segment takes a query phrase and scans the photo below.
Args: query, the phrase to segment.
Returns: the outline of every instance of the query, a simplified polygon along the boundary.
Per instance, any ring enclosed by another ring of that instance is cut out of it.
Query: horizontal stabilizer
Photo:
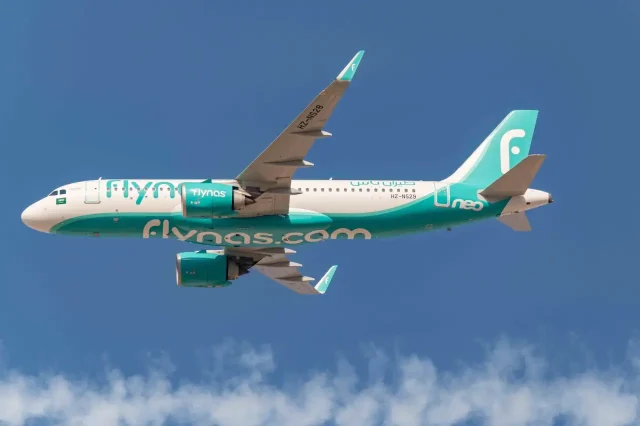
[[[482,191],[479,194],[486,198],[499,199],[511,197],[522,195],[526,192],[546,157],[545,155],[536,154],[528,156]]]
[[[525,213],[521,211],[520,213],[516,213],[499,217],[498,220],[515,231],[528,232],[532,230],[531,226]]]

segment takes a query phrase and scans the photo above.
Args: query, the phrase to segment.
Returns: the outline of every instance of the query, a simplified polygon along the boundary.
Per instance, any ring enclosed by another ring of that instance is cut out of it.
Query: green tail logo
[[[495,181],[529,155],[530,147],[533,136],[538,114],[538,110],[518,110],[510,112],[455,173],[445,180],[449,183],[467,183],[479,186],[487,186]]]

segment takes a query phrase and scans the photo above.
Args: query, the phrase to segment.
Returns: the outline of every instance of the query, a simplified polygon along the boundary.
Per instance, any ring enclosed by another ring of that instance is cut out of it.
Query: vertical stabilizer
[[[483,187],[487,187],[528,156],[538,114],[538,110],[515,110],[508,114],[503,120],[479,146],[467,160],[449,177],[444,181],[452,183],[467,183]]]

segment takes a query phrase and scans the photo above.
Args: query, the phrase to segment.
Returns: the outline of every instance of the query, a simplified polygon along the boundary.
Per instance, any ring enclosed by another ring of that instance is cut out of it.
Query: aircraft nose
[[[31,205],[24,210],[21,215],[21,221],[27,226],[32,229],[42,232],[49,232],[50,226],[51,225],[41,210],[36,204]]]
[[[21,215],[21,221],[27,226],[33,229],[35,229],[36,221],[36,214],[34,205],[31,205],[24,210]]]

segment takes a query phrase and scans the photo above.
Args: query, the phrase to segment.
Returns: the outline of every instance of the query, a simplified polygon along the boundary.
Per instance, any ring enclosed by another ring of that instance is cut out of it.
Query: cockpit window
[[[48,196],[66,195],[66,189],[58,189],[60,190],[55,190],[51,192]]]

